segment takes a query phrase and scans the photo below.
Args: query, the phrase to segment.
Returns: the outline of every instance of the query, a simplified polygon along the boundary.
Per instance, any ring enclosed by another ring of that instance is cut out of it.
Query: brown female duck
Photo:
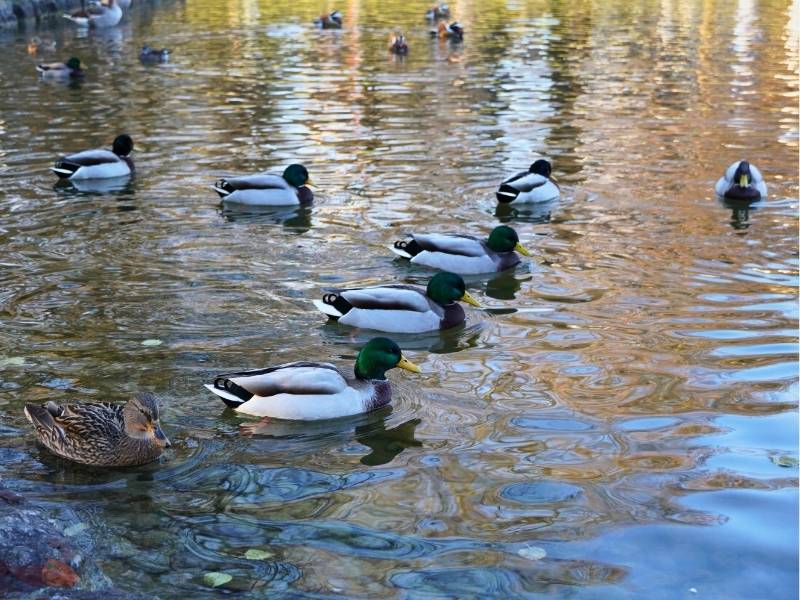
[[[131,398],[124,406],[108,403],[81,403],[60,405],[50,400],[43,405],[26,404],[24,411],[26,416],[34,426],[38,440],[58,456],[87,465],[116,467],[140,465],[156,460],[170,443],[160,427],[157,401],[154,395],[147,393],[140,393]]]

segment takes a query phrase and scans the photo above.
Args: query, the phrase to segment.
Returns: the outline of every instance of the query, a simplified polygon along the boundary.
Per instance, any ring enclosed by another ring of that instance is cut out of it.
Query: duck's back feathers
[[[313,194],[305,186],[301,189],[306,193],[301,194],[298,189],[291,185],[281,175],[264,173],[255,175],[219,179],[213,187],[221,198],[227,201],[250,205],[275,206],[297,205],[310,202],[309,195],[313,200]]]
[[[448,254],[471,257],[478,257],[486,254],[487,250],[486,243],[472,236],[462,235],[432,234],[414,234],[413,239],[419,246],[423,250],[431,252],[443,252]]]
[[[557,185],[550,178],[536,173],[526,172],[521,172],[504,181],[496,193],[497,200],[502,203],[519,203],[542,202],[553,200],[559,197],[560,191]]]
[[[110,151],[101,149],[89,150],[66,156],[60,159],[51,170],[61,178],[84,179],[93,179],[117,177],[122,177],[131,173],[130,165],[128,161]]]
[[[439,234],[414,234],[411,240],[403,240],[395,243],[392,249],[396,254],[408,259],[413,263],[463,275],[469,275],[501,271],[512,267],[521,261],[515,252],[493,252],[484,241],[472,236]]]

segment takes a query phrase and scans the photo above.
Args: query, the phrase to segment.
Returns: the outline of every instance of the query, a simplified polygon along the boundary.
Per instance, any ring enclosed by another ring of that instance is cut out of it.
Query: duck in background
[[[33,36],[29,41],[27,48],[28,53],[32,55],[45,52],[53,52],[56,50],[57,44],[55,40],[49,39],[43,39],[37,36]]]
[[[427,19],[432,21],[440,19],[446,19],[450,17],[450,10],[447,4],[441,3],[432,7],[427,11],[426,16]]]
[[[464,33],[463,27],[458,22],[446,23],[441,21],[436,29],[430,31],[431,35],[440,39],[448,39],[452,41],[459,42],[463,41]]]
[[[767,194],[767,187],[758,168],[744,159],[731,164],[721,178],[716,182],[715,191],[718,197],[730,200],[744,200],[752,202],[765,198]]]
[[[472,236],[447,234],[412,234],[410,239],[395,242],[390,248],[396,254],[414,263],[462,275],[468,275],[498,272],[511,268],[521,262],[517,252],[530,257],[530,252],[521,244],[517,233],[513,228],[506,226],[495,227],[485,241]]]
[[[122,18],[122,10],[116,0],[109,0],[108,5],[93,5],[88,8],[79,10],[72,13],[63,15],[67,19],[73,22],[80,27],[103,28],[116,26]]]
[[[140,52],[139,57],[140,61],[144,63],[164,63],[169,61],[170,53],[169,49],[165,48],[158,49],[145,45]]]
[[[359,352],[354,367],[354,377],[348,377],[339,369],[330,363],[306,362],[293,362],[263,369],[221,375],[205,386],[237,412],[257,416],[291,420],[316,420],[338,418],[368,412],[389,404],[392,398],[391,384],[386,380],[385,372],[396,367],[417,373],[421,372],[417,366],[405,358],[396,343],[380,336],[369,341]]]
[[[313,24],[322,29],[342,29],[342,16],[341,11],[335,10],[328,15],[322,15],[315,20]]]
[[[547,160],[539,159],[532,164],[527,172],[521,172],[503,181],[496,194],[498,202],[506,204],[520,204],[546,202],[559,198],[560,190],[557,184],[551,176],[552,169],[551,165]]]
[[[409,49],[404,36],[402,33],[398,33],[392,36],[389,49],[394,54],[403,56],[408,54]]]
[[[464,309],[456,302],[463,301],[477,308],[481,306],[466,290],[464,281],[458,274],[443,272],[433,276],[425,289],[416,286],[395,284],[362,288],[335,290],[325,294],[322,300],[314,300],[314,305],[331,319],[350,326],[393,333],[419,333],[446,329],[462,324],[465,320]]]
[[[84,77],[85,73],[78,58],[72,57],[65,62],[49,63],[41,63],[36,65],[36,70],[41,74],[43,78],[54,79],[78,79]]]
[[[256,206],[288,206],[307,205],[313,201],[313,193],[307,186],[312,184],[306,167],[300,164],[292,164],[287,167],[281,175],[267,173],[231,178],[221,178],[212,186],[223,201]]]
[[[55,164],[51,169],[60,179],[102,179],[129,176],[134,172],[133,159],[129,156],[133,149],[133,140],[129,135],[123,134],[116,137],[113,143],[111,151],[103,149],[93,149],[62,157]]]
[[[51,400],[43,405],[25,404],[24,414],[34,427],[38,440],[53,453],[61,457],[86,465],[109,467],[120,467],[142,465],[156,460],[170,443],[160,427],[158,402],[152,394],[142,393],[136,395],[123,406],[109,403],[87,403],[59,404]]]

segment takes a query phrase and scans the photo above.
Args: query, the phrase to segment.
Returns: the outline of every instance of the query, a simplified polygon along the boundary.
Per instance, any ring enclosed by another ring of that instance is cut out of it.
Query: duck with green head
[[[313,193],[307,186],[312,185],[308,171],[305,166],[298,164],[291,164],[280,175],[267,173],[231,178],[223,178],[219,180],[212,186],[224,202],[256,206],[293,206],[310,204],[313,199]]]
[[[457,301],[462,301],[477,307],[481,306],[466,290],[464,281],[459,275],[442,271],[431,278],[426,288],[411,285],[391,284],[381,286],[335,290],[325,294],[322,299],[313,301],[317,308],[332,319],[349,326],[393,333],[419,333],[451,328],[465,322],[465,313]]]
[[[409,239],[397,241],[390,248],[393,252],[413,263],[464,275],[499,272],[510,268],[521,262],[517,252],[530,257],[529,251],[520,243],[518,235],[515,230],[507,226],[498,226],[492,230],[488,238],[484,240],[469,235],[439,234],[412,234]]]
[[[391,401],[391,387],[385,375],[386,371],[396,367],[418,373],[420,368],[404,357],[398,345],[387,338],[379,337],[371,340],[361,349],[356,359],[353,377],[349,377],[332,364],[313,362],[294,362],[257,370],[230,373],[217,376],[212,383],[205,386],[237,412],[256,416],[290,420],[317,420],[344,417],[371,411],[386,405]]]
[[[36,70],[40,73],[43,78],[50,79],[81,79],[85,74],[79,59],[75,57],[71,57],[66,62],[42,63],[36,65]]]

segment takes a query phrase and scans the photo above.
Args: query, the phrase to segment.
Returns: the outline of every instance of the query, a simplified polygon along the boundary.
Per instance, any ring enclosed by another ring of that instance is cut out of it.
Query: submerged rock
[[[151,597],[130,594],[113,588],[112,582],[105,576],[93,557],[95,548],[89,526],[82,522],[72,510],[62,507],[40,506],[7,489],[0,487],[0,588],[3,592],[3,598],[15,599],[42,598],[125,600]]]

